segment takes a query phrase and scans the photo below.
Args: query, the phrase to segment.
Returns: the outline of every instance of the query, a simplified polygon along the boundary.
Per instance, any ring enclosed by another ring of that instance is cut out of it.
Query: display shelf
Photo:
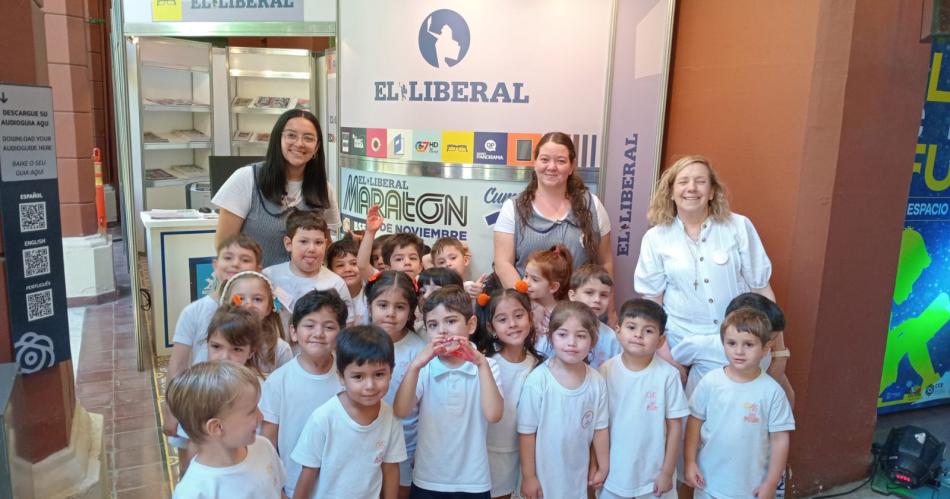
[[[262,78],[273,79],[287,79],[310,80],[312,75],[308,72],[280,71],[262,70],[252,70],[232,69],[228,71],[231,77],[237,77]]]
[[[176,150],[199,149],[211,149],[211,141],[202,141],[200,142],[196,141],[194,142],[185,142],[177,143],[179,142],[157,143],[143,143],[144,150]]]
[[[179,105],[144,104],[142,107],[142,111],[155,112],[180,112],[203,113],[210,113],[212,110],[211,106],[207,104]]]
[[[145,186],[149,188],[177,186],[184,186],[196,182],[208,182],[210,177],[195,177],[193,178],[181,178],[157,180],[145,180]]]
[[[232,107],[231,109],[232,113],[241,114],[264,114],[279,115],[284,113],[288,109],[284,108],[259,108],[242,106],[240,107]]]
[[[210,73],[210,66],[192,66],[177,64],[169,62],[151,61],[141,63],[143,68],[152,68],[168,70],[202,73]]]
[[[268,145],[264,140],[253,141],[235,140],[238,134],[270,134],[278,116],[292,109],[311,109],[316,99],[316,90],[314,74],[315,57],[310,51],[302,49],[280,49],[229,47],[228,52],[228,80],[230,129],[232,155],[259,155],[261,149]]]

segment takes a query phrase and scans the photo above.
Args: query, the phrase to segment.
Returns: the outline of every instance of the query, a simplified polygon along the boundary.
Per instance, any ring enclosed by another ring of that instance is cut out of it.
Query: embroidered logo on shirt
[[[760,422],[759,415],[759,408],[758,404],[752,403],[745,403],[744,406],[747,412],[746,416],[743,418],[745,422],[756,424]]]
[[[646,399],[647,403],[646,408],[647,411],[657,411],[658,409],[656,402],[656,392],[651,391],[646,393]]]
[[[374,460],[374,464],[380,464],[383,462],[384,454],[381,450],[376,456]]]
[[[587,410],[584,414],[581,421],[582,428],[586,429],[592,424],[594,415],[592,410]]]

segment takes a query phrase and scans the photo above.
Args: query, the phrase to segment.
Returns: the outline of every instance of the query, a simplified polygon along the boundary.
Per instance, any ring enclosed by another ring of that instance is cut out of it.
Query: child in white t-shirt
[[[348,311],[348,318],[353,319],[355,315],[351,294],[345,280],[324,266],[324,257],[330,241],[330,231],[325,221],[315,211],[294,210],[288,215],[286,223],[286,234],[283,239],[285,249],[290,255],[290,261],[266,267],[263,272],[273,282],[275,294],[283,307],[282,320],[287,324],[297,299],[311,290],[335,289],[346,304]]]
[[[366,298],[364,292],[365,287],[357,263],[358,245],[352,238],[348,237],[330,244],[327,250],[326,257],[328,268],[334,273],[341,277],[346,284],[353,302],[354,316],[348,318],[350,323],[354,325],[364,325],[369,324],[369,318]]]
[[[255,433],[261,417],[257,406],[260,391],[258,375],[249,369],[229,362],[214,361],[196,364],[169,382],[166,398],[170,409],[181,423],[197,450],[197,454],[174,491],[174,499],[194,499],[215,497],[269,499],[281,499],[281,487],[286,479],[281,461],[270,442]]]
[[[300,297],[295,304],[290,331],[299,348],[299,354],[291,361],[274,371],[264,383],[260,406],[264,421],[260,432],[276,446],[287,471],[288,480],[283,490],[292,498],[301,469],[299,464],[290,458],[306,422],[313,411],[335,396],[342,387],[333,366],[333,352],[341,325],[346,323],[347,309],[342,299],[332,290],[312,291]]]
[[[380,272],[371,277],[365,288],[371,323],[383,329],[394,343],[394,366],[391,383],[384,400],[388,404],[394,406],[397,391],[407,371],[409,364],[426,345],[425,341],[413,331],[413,311],[417,307],[418,293],[414,281],[403,272],[389,270]],[[408,497],[412,478],[412,467],[416,446],[418,415],[418,407],[400,417],[404,433],[408,458],[399,464],[400,497]]]
[[[785,392],[790,404],[794,407],[794,392],[785,373],[785,366],[790,354],[784,345],[785,316],[780,307],[767,297],[756,293],[748,292],[739,295],[732,299],[726,309],[726,315],[742,307],[750,307],[764,313],[768,318],[772,328],[771,347],[760,363],[760,367],[776,380]],[[686,396],[690,396],[698,383],[709,371],[725,367],[728,363],[720,336],[716,335],[692,335],[685,338],[671,350],[674,361],[682,365],[691,366],[686,385]]]
[[[773,498],[784,470],[789,447],[789,432],[794,430],[794,420],[788,400],[779,384],[758,366],[771,344],[771,326],[766,315],[751,308],[741,308],[726,316],[721,327],[721,337],[729,363],[726,367],[712,371],[699,382],[690,400],[690,416],[687,423],[684,455],[687,484],[697,488],[695,497]]]
[[[585,362],[592,346],[597,341],[598,319],[587,305],[577,302],[559,302],[550,317],[550,336],[554,356],[529,374],[523,388],[518,408],[517,430],[520,436],[522,483],[521,493],[527,499],[547,498],[586,499],[589,485],[595,489],[602,487],[610,466],[608,425],[609,416],[606,384],[602,376]],[[596,458],[596,466],[590,466],[591,445]]]
[[[621,323],[619,338],[624,352],[608,360],[599,369],[607,384],[610,416],[610,468],[600,499],[661,497],[675,499],[675,467],[679,451],[684,419],[689,413],[678,370],[656,355],[656,351],[665,343],[666,314],[661,306],[651,300],[635,299],[622,304],[619,316]]]
[[[272,285],[269,279],[261,273],[250,271],[237,273],[223,285],[221,292],[220,304],[234,305],[248,309],[255,313],[260,320],[260,349],[257,353],[258,368],[265,377],[279,367],[290,361],[293,357],[292,347],[285,338],[284,328],[278,313]]]
[[[212,318],[218,308],[219,286],[237,273],[248,270],[255,271],[260,270],[261,249],[257,242],[242,233],[224,239],[218,246],[216,258],[212,262],[213,278],[207,294],[186,306],[181,313],[176,324],[172,351],[167,370],[167,379],[172,379],[190,366],[208,359],[208,328]],[[178,437],[178,422],[165,405],[163,409],[163,421],[162,430],[169,438],[169,443],[173,446],[179,448],[179,476],[184,474],[190,461],[186,441]]]
[[[397,393],[394,409],[397,416],[407,416],[417,404],[419,408],[418,441],[410,497],[452,497],[463,492],[468,497],[489,499],[491,480],[486,439],[489,424],[498,422],[503,414],[504,406],[498,383],[498,365],[476,350],[469,340],[477,325],[470,296],[460,287],[452,285],[437,290],[428,297],[423,308],[425,322],[430,341],[411,363]]]
[[[291,457],[303,466],[294,497],[298,499],[319,498],[370,498],[397,499],[399,487],[399,463],[407,459],[402,427],[389,405],[382,401],[389,387],[394,359],[394,344],[385,332],[374,326],[355,326],[343,330],[337,338],[336,362],[337,372],[343,383],[345,390],[314,411],[307,421]]]
[[[491,494],[492,498],[508,498],[518,489],[520,474],[519,438],[517,431],[517,408],[524,383],[529,373],[543,361],[543,356],[535,350],[536,335],[531,316],[531,304],[527,296],[512,289],[497,291],[490,297],[486,294],[479,294],[477,312],[479,327],[475,336],[475,342],[480,352],[492,359],[498,364],[500,384],[504,401],[503,417],[499,422],[489,425],[487,445],[492,484]]]
[[[608,312],[612,299],[613,279],[603,266],[595,264],[585,264],[574,271],[571,277],[568,298],[572,301],[578,301],[589,306],[596,316],[602,317]],[[593,346],[589,359],[589,365],[595,369],[611,358],[620,354],[622,350],[615,331],[603,322],[599,322],[598,335],[598,342]]]
[[[409,277],[415,279],[422,270],[422,259],[424,251],[424,242],[420,237],[411,233],[401,232],[386,236],[386,241],[381,247],[380,252],[384,268],[388,270],[404,271]],[[377,234],[382,227],[384,220],[380,213],[380,205],[374,205],[367,211],[366,226],[358,254],[358,264],[362,278],[367,280],[381,270],[372,263],[375,256],[377,246],[375,242]]]

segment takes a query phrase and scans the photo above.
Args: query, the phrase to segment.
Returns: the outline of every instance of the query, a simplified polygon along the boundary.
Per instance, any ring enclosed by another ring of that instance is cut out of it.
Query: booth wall
[[[796,391],[795,413],[798,427],[792,437],[790,495],[802,496],[867,475],[876,414],[876,403],[907,192],[928,68],[928,45],[919,41],[922,1],[763,2],[757,0],[683,1],[678,6],[664,160],[665,166],[684,154],[706,154],[727,183],[733,208],[752,219],[774,264],[772,285],[787,316],[786,342],[793,352],[787,372]]]

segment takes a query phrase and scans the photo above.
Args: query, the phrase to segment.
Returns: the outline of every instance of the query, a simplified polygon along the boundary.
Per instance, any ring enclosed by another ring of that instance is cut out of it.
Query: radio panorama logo
[[[440,9],[433,12],[424,19],[420,28],[418,38],[419,48],[422,56],[428,64],[436,68],[452,67],[462,61],[468,51],[470,44],[470,30],[465,20],[455,11],[447,9]]]
[[[497,145],[495,141],[496,140],[490,139],[484,143],[484,147],[487,152],[496,152],[497,148]]]
[[[417,141],[415,145],[416,151],[422,153],[439,153],[439,142],[435,141],[424,141]]]

